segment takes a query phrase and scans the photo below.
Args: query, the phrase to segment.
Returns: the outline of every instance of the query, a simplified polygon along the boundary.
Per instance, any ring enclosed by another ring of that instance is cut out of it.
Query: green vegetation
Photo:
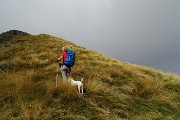
[[[140,120],[147,119],[145,120],[158,119],[173,120],[180,119],[180,78],[178,75],[171,73],[167,73],[148,67],[122,62],[108,57],[98,52],[90,50],[74,44],[66,40],[48,35],[44,34],[38,35],[22,34],[18,34],[15,31],[16,35],[11,33],[0,35],[0,114],[0,119],[15,119],[19,120],[26,119],[37,120],[35,119],[54,120],[58,119],[65,120],[116,120],[125,119]],[[77,89],[67,84],[62,84],[62,80],[59,76],[58,83],[58,87],[55,89],[55,76],[59,70],[58,67],[58,63],[53,60],[60,55],[62,46],[68,45],[76,51],[76,63],[72,70],[71,74],[74,79],[79,80],[83,77],[84,79],[84,83],[85,95],[78,94]]]

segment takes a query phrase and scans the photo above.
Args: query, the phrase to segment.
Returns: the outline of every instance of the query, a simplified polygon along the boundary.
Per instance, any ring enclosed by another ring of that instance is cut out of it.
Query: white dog
[[[68,78],[68,81],[71,85],[76,86],[77,86],[79,93],[82,93],[80,92],[81,90],[83,95],[83,82],[82,84],[83,79],[82,77],[81,81],[76,81],[71,78]]]

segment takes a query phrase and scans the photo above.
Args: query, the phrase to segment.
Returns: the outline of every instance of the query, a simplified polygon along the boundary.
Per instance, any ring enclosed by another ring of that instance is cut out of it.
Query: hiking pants
[[[62,65],[60,68],[62,75],[63,82],[65,82],[70,75],[71,69],[72,68],[65,66],[67,65]]]

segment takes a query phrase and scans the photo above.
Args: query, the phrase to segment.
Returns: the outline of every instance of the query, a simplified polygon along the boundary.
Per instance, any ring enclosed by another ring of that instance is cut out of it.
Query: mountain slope
[[[165,73],[148,67],[122,62],[108,57],[98,52],[90,50],[74,44],[66,40],[45,34],[33,35],[20,31],[15,30],[11,30],[0,35],[0,91],[0,119],[45,119],[52,120],[56,119],[73,120],[101,120],[138,119],[180,119],[180,77],[172,73]],[[59,76],[58,83],[58,88],[55,88],[55,75],[59,72],[58,63],[53,60],[60,55],[62,46],[67,45],[76,51],[76,63],[72,70],[71,75],[74,79],[79,80],[83,77],[84,79],[85,95],[78,94],[76,89],[67,84],[62,84],[62,80]]]

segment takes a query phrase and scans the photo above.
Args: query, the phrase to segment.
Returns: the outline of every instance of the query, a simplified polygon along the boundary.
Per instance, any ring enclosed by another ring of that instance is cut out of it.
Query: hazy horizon
[[[33,0],[29,1],[19,0],[8,0],[4,1],[0,1],[1,6],[0,11],[1,16],[0,19],[1,23],[0,28],[0,33],[14,29],[19,30],[33,34],[39,34],[43,33],[52,35],[66,39],[74,43],[92,50],[98,51],[106,55],[122,61],[156,68],[165,71],[171,71],[180,74],[180,56],[178,53],[180,50],[180,13],[179,15],[180,7],[180,1],[176,0],[126,0],[77,0],[79,1],[71,0]]]

